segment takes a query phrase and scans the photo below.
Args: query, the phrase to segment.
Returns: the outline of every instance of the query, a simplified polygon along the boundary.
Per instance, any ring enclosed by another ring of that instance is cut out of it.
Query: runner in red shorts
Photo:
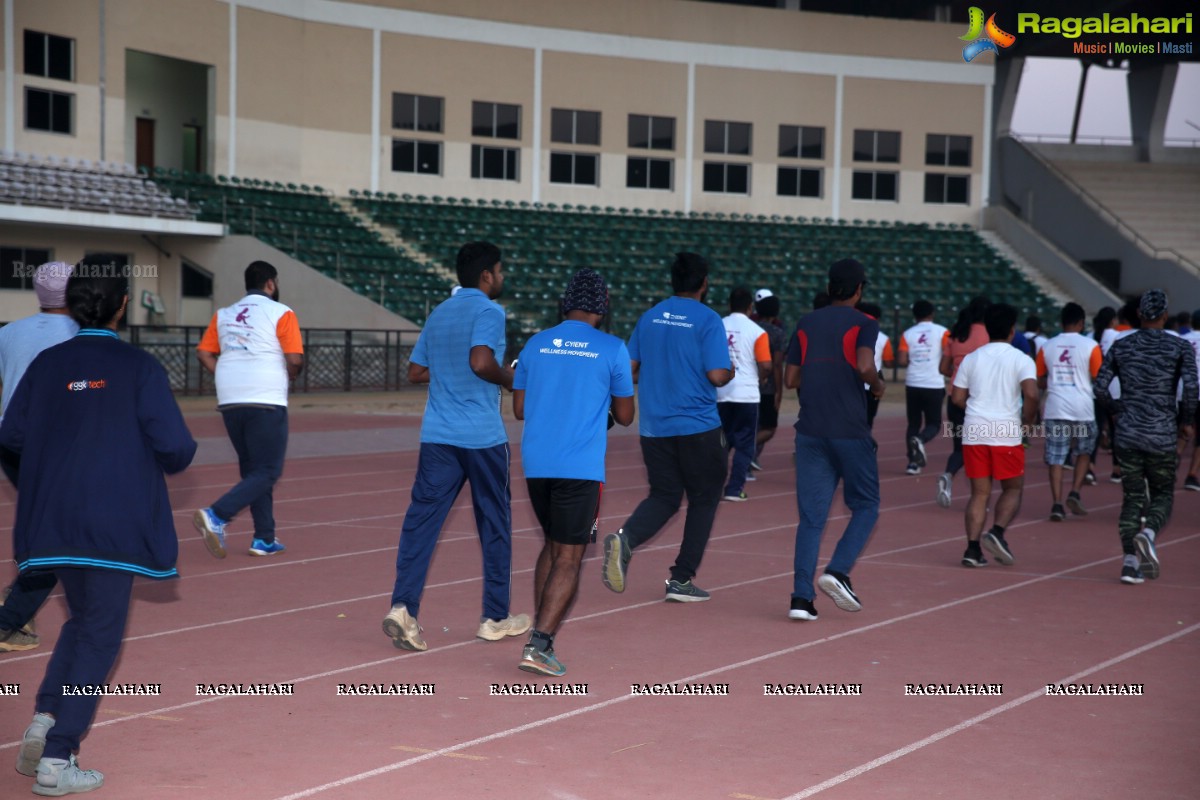
[[[965,522],[968,545],[961,562],[966,567],[983,567],[987,562],[980,547],[985,548],[1002,564],[1011,565],[1014,561],[1012,552],[1004,538],[1004,531],[1019,511],[1023,486],[1025,454],[1021,434],[1034,422],[1038,408],[1038,392],[1034,362],[1029,356],[1010,346],[1019,312],[1008,304],[996,304],[988,307],[984,320],[990,342],[971,353],[962,361],[953,383],[952,402],[965,409],[963,444],[964,467],[971,486],[971,497],[966,507]],[[1001,494],[995,505],[993,527],[983,534],[993,479],[1001,482]]]

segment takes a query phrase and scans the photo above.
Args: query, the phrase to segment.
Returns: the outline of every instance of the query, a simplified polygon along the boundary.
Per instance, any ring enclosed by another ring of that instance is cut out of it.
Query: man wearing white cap
[[[62,262],[50,262],[39,267],[34,274],[33,281],[40,312],[0,328],[0,380],[4,384],[0,399],[0,419],[28,366],[43,350],[73,338],[79,327],[69,316],[66,306],[66,288],[73,266]],[[27,650],[38,647],[39,641],[32,624],[33,617],[57,583],[54,573],[26,570],[4,593],[5,599],[0,611],[0,652]],[[6,476],[16,485],[17,460],[15,454],[0,451],[0,464]]]

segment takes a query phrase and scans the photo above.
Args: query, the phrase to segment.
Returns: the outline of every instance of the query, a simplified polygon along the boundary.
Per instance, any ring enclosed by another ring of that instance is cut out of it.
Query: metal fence
[[[294,392],[374,390],[390,390],[406,385],[409,357],[420,331],[407,330],[302,329],[305,354],[305,369],[292,385]],[[195,352],[206,328],[199,326],[129,326],[122,336],[132,344],[155,356],[167,371],[172,390],[181,395],[206,395],[215,393],[214,377],[198,363]]]

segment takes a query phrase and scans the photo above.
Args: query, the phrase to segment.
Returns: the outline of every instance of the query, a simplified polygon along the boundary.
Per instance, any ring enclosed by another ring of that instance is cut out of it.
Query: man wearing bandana
[[[1109,406],[1115,418],[1114,456],[1122,472],[1123,502],[1118,525],[1124,554],[1120,582],[1138,585],[1146,579],[1156,579],[1161,571],[1154,543],[1171,514],[1176,473],[1176,445],[1178,437],[1190,438],[1193,434],[1198,391],[1195,355],[1186,341],[1163,330],[1169,304],[1163,291],[1152,288],[1141,297],[1138,308],[1142,328],[1113,343],[1095,381],[1095,397],[1101,404]],[[1120,400],[1112,400],[1110,383],[1119,376],[1121,388]],[[1177,385],[1183,380],[1182,399],[1177,399]]]
[[[554,652],[554,637],[577,590],[581,561],[592,534],[603,480],[610,409],[612,421],[628,427],[634,416],[634,393],[629,353],[623,340],[596,329],[608,311],[608,289],[602,277],[592,269],[580,269],[572,278],[562,299],[563,322],[532,337],[521,354],[513,381],[513,415],[525,421],[522,439],[523,464],[531,505],[546,538],[535,568],[536,614],[533,631],[517,667],[536,674],[561,676],[567,671]]]

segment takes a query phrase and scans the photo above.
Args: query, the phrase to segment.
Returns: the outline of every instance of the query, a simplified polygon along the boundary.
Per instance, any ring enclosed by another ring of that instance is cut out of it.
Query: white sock
[[[1142,533],[1146,535],[1150,540],[1153,544],[1156,536],[1156,532],[1152,529],[1147,527],[1143,529]]]
[[[1138,569],[1140,564],[1140,558],[1135,554],[1125,554],[1123,564],[1124,567],[1130,567],[1134,569]]]

